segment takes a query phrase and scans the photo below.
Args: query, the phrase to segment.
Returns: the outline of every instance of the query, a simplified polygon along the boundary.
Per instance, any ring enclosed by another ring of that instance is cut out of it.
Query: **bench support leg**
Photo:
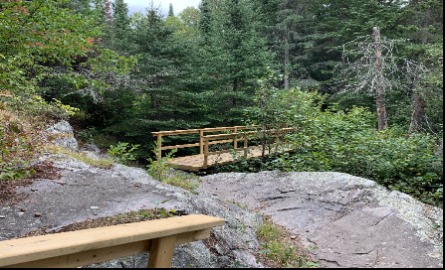
[[[172,260],[177,238],[176,236],[167,237],[153,240],[152,241],[151,246],[149,251],[150,253],[149,259],[148,268],[171,268]]]

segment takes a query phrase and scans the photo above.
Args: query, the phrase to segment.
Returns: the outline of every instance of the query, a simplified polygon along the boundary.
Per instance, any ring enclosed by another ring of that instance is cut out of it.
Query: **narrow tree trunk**
[[[413,111],[411,119],[411,122],[409,130],[409,134],[411,134],[415,132],[420,130],[423,124],[425,118],[426,112],[426,103],[424,99],[420,94],[416,93],[415,93],[413,105]]]
[[[374,81],[375,79],[376,100],[378,120],[378,126],[379,130],[383,130],[389,127],[388,123],[386,107],[386,99],[384,85],[383,65],[382,52],[382,47],[380,30],[378,27],[374,27],[373,32],[374,30],[375,44],[375,76]]]
[[[106,17],[108,21],[109,24],[111,24],[113,20],[111,4],[110,0],[105,0],[105,9]]]
[[[289,89],[290,85],[290,46],[289,41],[290,37],[289,35],[290,33],[288,27],[286,27],[285,40],[285,50],[284,69],[284,79],[285,89]]]
[[[444,157],[443,156],[443,138],[442,138],[438,147],[437,155]]]

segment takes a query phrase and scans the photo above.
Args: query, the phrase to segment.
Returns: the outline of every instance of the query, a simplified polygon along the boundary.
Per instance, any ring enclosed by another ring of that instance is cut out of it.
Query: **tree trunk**
[[[375,79],[374,77],[376,92],[376,100],[378,120],[378,126],[379,130],[383,130],[389,127],[388,123],[386,107],[386,99],[384,85],[383,65],[382,52],[382,47],[380,30],[378,27],[374,27],[373,32],[374,30],[375,44]]]
[[[109,24],[111,24],[113,20],[112,12],[111,3],[109,0],[105,0],[105,11],[107,20]]]
[[[411,119],[411,122],[409,130],[409,134],[413,134],[415,132],[420,130],[423,124],[425,118],[426,112],[426,103],[424,99],[420,94],[416,93],[415,93],[413,105],[413,111]]]
[[[285,50],[284,69],[284,80],[285,88],[286,90],[290,88],[290,48],[289,39],[290,39],[289,35],[290,33],[288,27],[286,27],[285,34]]]

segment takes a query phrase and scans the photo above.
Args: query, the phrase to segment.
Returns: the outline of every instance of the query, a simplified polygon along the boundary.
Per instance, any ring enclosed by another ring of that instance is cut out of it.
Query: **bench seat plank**
[[[5,266],[9,266],[55,258],[62,257],[72,254],[79,254],[82,258],[91,256],[92,251],[104,252],[109,254],[112,247],[118,247],[127,245],[130,254],[125,253],[124,256],[132,255],[142,251],[149,250],[146,241],[177,235],[177,244],[179,244],[204,239],[208,236],[211,228],[224,225],[224,220],[218,218],[201,215],[186,216],[128,224],[55,234],[11,240],[4,241],[0,241],[0,267]],[[98,258],[98,255],[93,255],[93,259]]]

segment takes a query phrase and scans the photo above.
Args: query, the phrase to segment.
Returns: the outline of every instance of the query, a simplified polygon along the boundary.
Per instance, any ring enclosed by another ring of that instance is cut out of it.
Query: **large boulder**
[[[323,267],[412,267],[420,268],[443,267],[443,210],[423,203],[403,193],[388,190],[370,180],[339,173],[299,173],[263,172],[256,174],[218,174],[205,177],[201,186],[201,191],[229,201],[236,201],[262,213],[271,216],[274,221],[306,239],[307,244]]]
[[[121,165],[115,165],[110,169],[104,169],[96,168],[82,162],[58,155],[51,157],[53,166],[60,170],[61,178],[54,180],[42,179],[27,187],[20,188],[18,193],[26,195],[26,199],[15,205],[5,207],[0,205],[0,214],[3,218],[0,222],[0,240],[8,239],[22,235],[34,230],[44,228],[49,232],[58,230],[67,225],[92,219],[111,216],[141,209],[157,209],[161,208],[193,214],[198,213],[220,217],[226,219],[226,225],[213,230],[212,237],[209,241],[199,242],[181,246],[176,250],[173,263],[175,267],[219,268],[240,266],[247,267],[263,267],[256,262],[255,253],[259,244],[256,237],[256,228],[262,224],[262,217],[258,214],[225,202],[211,195],[197,194],[175,187],[163,184],[151,178],[145,170]],[[96,265],[92,267],[145,267],[147,263],[147,254]],[[38,218],[34,213],[39,213]]]
[[[60,121],[46,130],[53,138],[54,136],[54,142],[58,145],[65,148],[69,149],[73,151],[77,151],[78,149],[78,143],[76,139],[74,137],[74,132],[72,126],[66,121]]]

